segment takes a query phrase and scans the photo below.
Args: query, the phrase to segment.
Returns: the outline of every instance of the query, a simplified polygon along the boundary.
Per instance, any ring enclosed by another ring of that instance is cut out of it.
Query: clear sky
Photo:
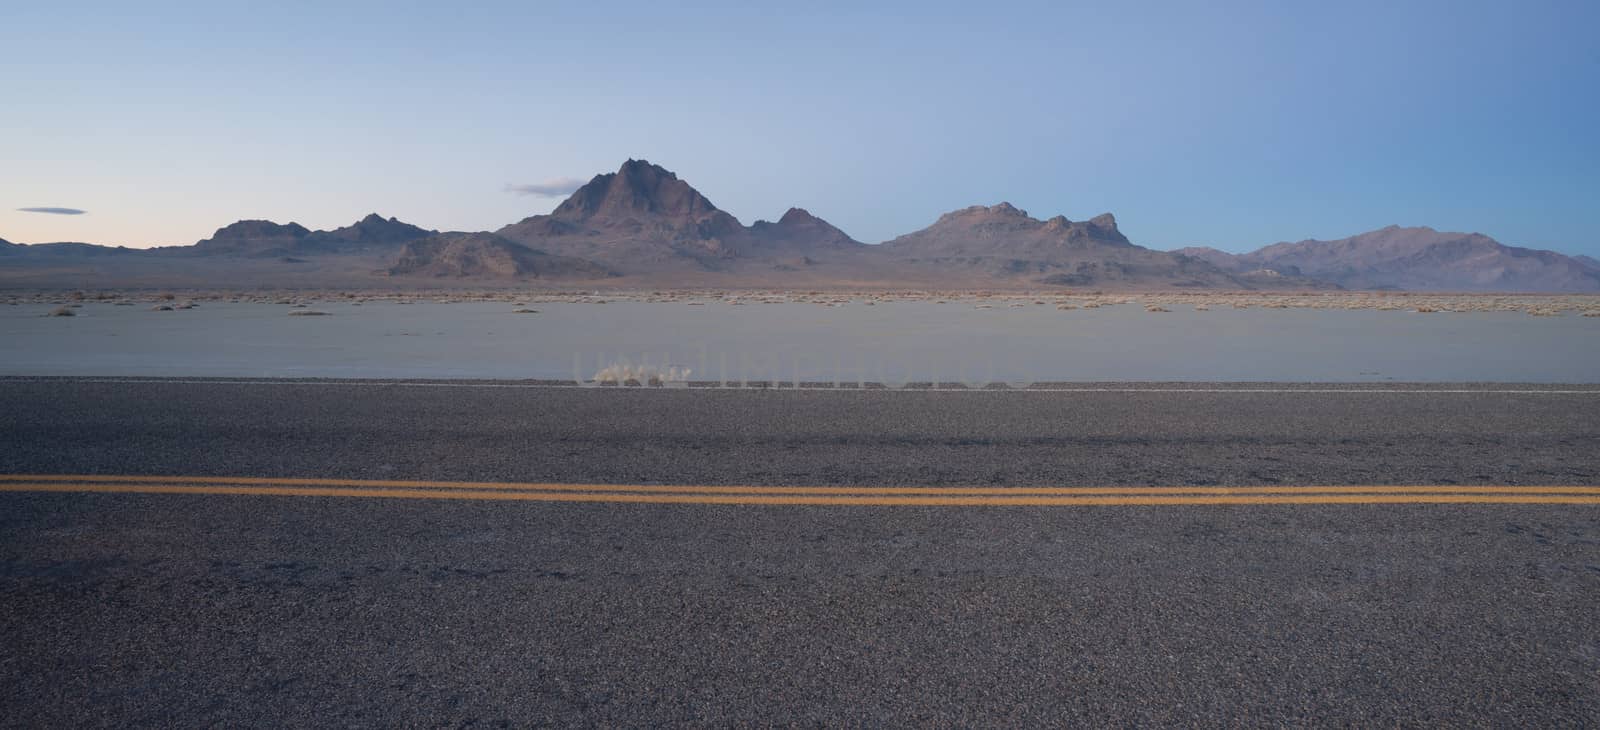
[[[1600,256],[1600,2],[1432,0],[969,3],[852,3],[504,2],[238,3],[0,2],[0,237],[19,242],[74,240],[137,246],[191,243],[236,218],[265,218],[326,229],[376,211],[435,229],[484,230],[549,210],[560,200],[509,190],[613,171],[628,157],[648,159],[676,172],[746,224],[800,205],[869,243],[921,228],[949,209],[1008,200],[1041,218],[1060,213],[1075,220],[1112,210],[1134,241],[1157,249],[1201,244],[1242,251],[1280,240],[1340,237],[1394,223],[1487,233],[1505,242]],[[83,215],[18,211],[38,207],[82,209]]]

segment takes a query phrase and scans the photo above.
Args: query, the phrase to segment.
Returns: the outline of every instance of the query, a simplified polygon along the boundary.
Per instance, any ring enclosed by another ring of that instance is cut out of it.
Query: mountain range
[[[316,287],[490,285],[531,280],[556,284],[619,286],[1028,288],[1293,290],[1302,289],[1391,289],[1471,291],[1600,291],[1600,263],[1591,258],[1503,245],[1486,236],[1393,226],[1344,239],[1275,244],[1241,255],[1206,247],[1161,251],[1137,245],[1124,235],[1110,212],[1077,222],[1060,215],[1040,220],[1008,203],[964,208],[944,214],[927,227],[876,245],[865,244],[802,208],[791,208],[775,222],[758,220],[747,227],[672,172],[643,160],[628,160],[616,172],[597,175],[547,214],[534,215],[491,232],[440,232],[373,214],[342,228],[314,231],[295,223],[249,220],[232,223],[193,245],[135,249],[79,243],[15,244],[0,239],[0,286],[251,286]]]

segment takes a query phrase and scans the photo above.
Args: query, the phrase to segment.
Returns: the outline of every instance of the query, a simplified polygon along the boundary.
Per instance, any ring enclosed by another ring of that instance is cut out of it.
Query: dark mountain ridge
[[[95,257],[139,253],[146,251],[145,249],[133,249],[119,246],[115,247],[79,242],[58,242],[27,244],[17,244],[0,239],[0,256],[33,257]]]
[[[395,263],[385,271],[389,276],[418,276],[462,278],[524,279],[579,278],[604,278],[615,274],[592,261],[556,255],[532,249],[494,234],[482,232],[448,232],[410,241],[404,244]]]

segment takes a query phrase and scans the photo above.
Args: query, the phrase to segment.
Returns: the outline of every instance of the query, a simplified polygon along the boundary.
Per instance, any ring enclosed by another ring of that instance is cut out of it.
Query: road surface
[[[0,379],[0,716],[15,726],[136,725],[919,724],[1600,724],[1600,389],[1577,386],[1075,386],[1066,391],[986,392],[576,389],[514,385]]]

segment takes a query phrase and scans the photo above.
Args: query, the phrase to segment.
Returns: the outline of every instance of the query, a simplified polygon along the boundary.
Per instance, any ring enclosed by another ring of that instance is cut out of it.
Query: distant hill
[[[1296,289],[1309,284],[1293,277],[1263,282],[1235,276],[1202,259],[1175,255],[1136,246],[1119,230],[1114,215],[1107,213],[1077,223],[1059,215],[1042,221],[1006,202],[991,206],[974,206],[946,213],[928,227],[881,244],[887,256],[913,264],[942,269],[973,269],[997,276],[1048,285],[1251,289],[1265,283]]]
[[[615,275],[611,271],[589,260],[548,254],[490,233],[464,233],[454,232],[434,235],[406,243],[400,252],[396,263],[387,269],[389,276],[417,276],[484,279],[597,279]]]
[[[399,247],[407,242],[423,238],[434,232],[391,218],[385,219],[374,213],[350,225],[330,231],[312,231],[296,223],[280,224],[264,220],[242,220],[219,229],[210,238],[199,241],[192,247],[171,247],[162,250],[166,253],[184,255],[228,255],[264,257],[328,254],[346,254],[375,249]]]
[[[1036,219],[1009,203],[1002,202],[992,206],[976,205],[946,213],[928,227],[884,243],[888,248],[920,255],[963,256],[1009,255],[1041,260],[1061,258],[1073,251],[1131,248],[1132,244],[1118,229],[1114,216],[1108,212],[1084,222],[1073,222],[1059,215],[1044,221]]]
[[[1550,251],[1507,246],[1483,234],[1442,232],[1431,228],[1391,226],[1339,240],[1313,240],[1274,244],[1249,253],[1236,255],[1212,249],[1181,249],[1175,252],[1206,260],[1224,269],[1237,272],[1266,270],[1329,281],[1350,289],[1392,289],[1417,290],[1585,292],[1600,291],[1600,268],[1579,258]]]
[[[312,231],[294,222],[284,225],[265,220],[241,220],[218,229],[210,238],[201,240],[187,250],[167,249],[168,252],[177,253],[210,255],[225,254],[248,256],[280,256],[299,252],[299,246]]]
[[[1211,247],[1186,247],[1173,250],[1171,253],[1201,260],[1227,271],[1233,271],[1239,266],[1238,255],[1227,252]]]
[[[45,258],[96,257],[142,253],[144,249],[134,249],[122,247],[112,247],[80,242],[59,242],[28,244],[17,244],[0,239],[0,256],[9,255],[19,258]]]
[[[395,246],[430,236],[437,232],[403,222],[393,217],[385,219],[375,212],[350,225],[330,231],[313,232],[308,238],[315,244],[342,250],[367,246]]]
[[[775,223],[757,219],[748,229],[748,239],[754,247],[794,255],[801,255],[823,251],[856,251],[866,245],[852,238],[836,227],[802,208],[792,207]]]

